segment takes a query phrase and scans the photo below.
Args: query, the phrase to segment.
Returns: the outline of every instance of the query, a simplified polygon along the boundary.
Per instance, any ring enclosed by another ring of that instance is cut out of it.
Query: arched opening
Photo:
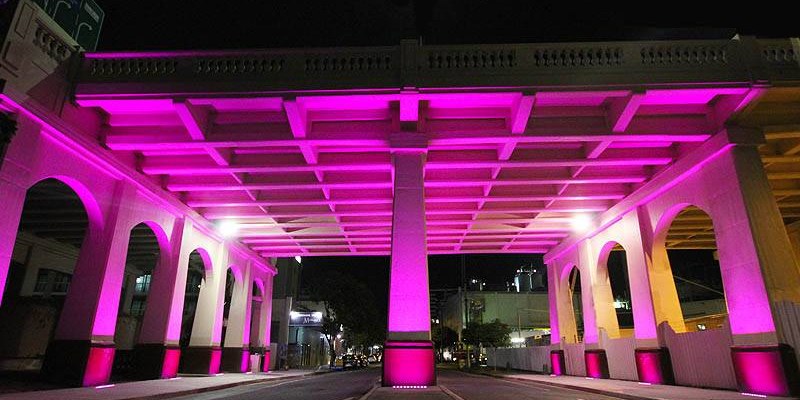
[[[571,300],[573,317],[575,328],[575,337],[569,342],[577,343],[581,343],[583,340],[584,329],[581,281],[580,271],[577,267],[573,267],[569,274],[567,283],[568,285],[568,293]]]
[[[16,239],[0,314],[0,332],[0,370],[11,380],[36,378],[40,370],[48,345],[54,338],[60,315],[67,297],[73,295],[69,290],[81,249],[86,246],[85,239],[90,228],[92,218],[98,218],[97,210],[88,212],[81,197],[68,185],[60,180],[51,178],[40,181],[27,191]]]
[[[630,286],[629,282],[627,256],[625,249],[618,242],[608,242],[601,250],[597,269],[596,296],[597,315],[598,327],[605,329],[610,338],[629,337],[634,336],[634,325]]]
[[[717,246],[712,221],[709,215],[698,207],[691,205],[681,205],[665,215],[662,228],[656,237],[654,253],[654,267],[658,268],[660,263],[662,269],[671,273],[679,305],[683,325],[669,321],[675,331],[693,331],[722,328],[728,314],[717,250]]]
[[[254,281],[252,286],[251,307],[250,330],[250,346],[252,351],[256,352],[260,351],[260,342],[261,337],[260,332],[260,325],[266,321],[260,321],[261,315],[261,309],[263,302],[263,284],[259,281]]]
[[[161,243],[153,228],[146,223],[140,223],[131,229],[125,265],[125,270],[120,297],[119,310],[116,324],[114,341],[116,348],[113,373],[113,380],[123,380],[133,373],[133,349],[138,342],[147,300],[155,270],[158,266],[161,255]],[[160,229],[156,225],[156,230],[161,233]]]
[[[237,279],[234,267],[228,267],[226,274],[226,279],[224,297],[223,320],[223,324],[221,336],[221,343],[224,344],[228,329],[228,324],[234,292],[237,285]]]
[[[182,349],[188,347],[191,339],[193,327],[197,309],[198,301],[201,289],[206,282],[207,274],[211,267],[207,262],[208,257],[203,255],[199,249],[195,249],[190,254],[189,258],[182,316],[181,333],[179,343]]]

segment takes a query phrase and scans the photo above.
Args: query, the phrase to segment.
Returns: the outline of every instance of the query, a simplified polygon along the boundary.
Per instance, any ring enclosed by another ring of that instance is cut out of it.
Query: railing
[[[348,89],[393,90],[400,88],[473,87],[543,87],[566,84],[588,86],[647,84],[747,83],[752,81],[800,79],[800,63],[791,39],[758,40],[745,37],[741,40],[723,40],[483,45],[419,45],[405,40],[400,46],[388,47],[231,51],[204,51],[141,53],[89,53],[85,55],[77,77],[78,94],[97,95],[131,91],[130,83],[143,93],[163,91],[165,85],[173,85],[176,91],[224,92],[344,90]]]

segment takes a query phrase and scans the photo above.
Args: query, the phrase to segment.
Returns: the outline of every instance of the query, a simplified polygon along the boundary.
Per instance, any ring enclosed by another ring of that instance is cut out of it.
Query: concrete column
[[[15,245],[18,229],[26,195],[26,190],[9,182],[2,179],[2,175],[0,175],[0,190],[3,194],[3,207],[0,207],[0,306],[2,306],[2,301],[4,294],[13,251]]]
[[[227,275],[227,250],[222,242],[215,253],[213,272],[206,274],[205,280],[200,291],[189,346],[182,354],[180,370],[186,373],[200,373],[214,375],[220,372],[221,353],[220,340],[221,336],[225,289]]]
[[[574,310],[569,289],[568,278],[569,271],[563,271],[556,267],[555,263],[547,263],[548,285],[548,294],[551,335],[551,352],[550,354],[552,374],[557,375],[564,375],[566,372],[566,367],[562,345],[575,340],[577,333]]]
[[[271,338],[272,306],[273,280],[273,275],[269,274],[266,274],[264,280],[264,291],[262,294],[262,300],[260,310],[259,338],[259,346],[264,347],[264,358],[261,363],[263,372],[268,372],[269,370],[271,356],[270,351]]]
[[[708,201],[717,241],[722,275],[734,344],[733,359],[740,390],[760,394],[783,395],[800,393],[800,381],[797,358],[788,345],[792,332],[791,321],[782,319],[783,311],[789,309],[796,310],[800,301],[800,270],[793,255],[790,243],[755,146],[735,146],[718,158],[707,175],[708,184],[718,188]]]
[[[180,358],[179,342],[189,257],[189,253],[181,251],[183,239],[191,225],[183,219],[176,219],[170,234],[169,247],[160,249],[159,262],[154,270],[138,343],[135,348],[136,372],[141,379],[173,378],[177,376]]]
[[[597,347],[599,340],[599,328],[604,328],[609,334],[618,336],[618,325],[615,312],[613,308],[613,299],[607,273],[598,278],[598,257],[593,250],[590,241],[583,241],[578,247],[578,256],[581,267],[581,293],[584,330],[584,343],[591,347]]]
[[[394,189],[391,258],[387,341],[385,347],[383,369],[383,386],[407,385],[426,386],[435,384],[434,357],[430,333],[430,308],[428,284],[425,205],[424,200],[424,167],[426,153],[422,150],[403,150],[393,153],[394,177]]]
[[[685,325],[673,276],[666,249],[663,242],[658,243],[654,235],[656,230],[652,225],[648,209],[644,207],[637,207],[636,217],[642,252],[646,268],[641,272],[647,275],[651,297],[651,305],[656,327],[662,323],[667,323],[677,332],[685,332]],[[638,334],[635,352],[635,357],[639,381],[654,384],[674,384],[674,376],[667,348],[662,346],[661,340],[639,340]],[[634,306],[634,312],[643,305]]]
[[[235,283],[228,315],[225,341],[222,350],[222,370],[226,372],[245,372],[249,370],[250,338],[250,323],[252,283],[251,272],[251,265],[241,271],[241,275]]]
[[[117,182],[109,211],[102,227],[91,221],[85,237],[55,334],[55,338],[49,345],[42,368],[43,373],[48,379],[86,386],[105,384],[109,380],[114,357],[114,336],[130,230],[119,222],[128,217],[124,202],[134,193],[131,187],[122,182]]]

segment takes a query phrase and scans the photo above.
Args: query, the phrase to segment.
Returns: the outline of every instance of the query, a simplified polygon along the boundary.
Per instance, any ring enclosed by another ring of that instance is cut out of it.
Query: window
[[[150,274],[146,274],[136,278],[135,287],[135,293],[148,293],[150,287],[152,275]]]
[[[130,315],[135,316],[143,316],[144,314],[146,304],[146,300],[144,299],[136,299],[136,298],[132,300],[131,306]]]
[[[55,272],[55,278],[53,286],[53,293],[66,293],[69,287],[71,279],[71,275],[69,274],[59,272]]]
[[[37,278],[34,289],[34,292],[41,293],[45,292],[50,281],[51,277],[50,275],[52,270],[46,269],[39,269],[38,272]]]

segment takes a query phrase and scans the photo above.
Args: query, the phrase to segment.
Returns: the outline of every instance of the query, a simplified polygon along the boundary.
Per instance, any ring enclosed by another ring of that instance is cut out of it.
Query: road
[[[485,376],[469,374],[453,371],[441,370],[438,375],[438,383],[451,391],[464,400],[483,400],[487,399],[496,400],[607,400],[617,400],[617,398],[551,386],[532,383],[500,379]]]
[[[214,400],[218,399],[259,400],[299,400],[303,399],[324,400],[334,400],[357,399],[374,386],[380,377],[380,367],[371,369],[315,375],[296,380],[242,386],[228,389],[183,397],[179,399]],[[537,384],[498,379],[448,370],[439,370],[438,382],[463,400],[525,400],[529,399],[544,400],[615,400],[616,398]],[[404,392],[403,399],[414,399],[413,392]]]
[[[369,369],[313,375],[299,379],[270,383],[246,385],[223,390],[191,395],[178,398],[184,400],[207,400],[226,399],[249,400],[304,400],[308,399],[319,400],[340,400],[353,398],[357,399],[374,386],[380,377],[381,368],[369,368]]]

